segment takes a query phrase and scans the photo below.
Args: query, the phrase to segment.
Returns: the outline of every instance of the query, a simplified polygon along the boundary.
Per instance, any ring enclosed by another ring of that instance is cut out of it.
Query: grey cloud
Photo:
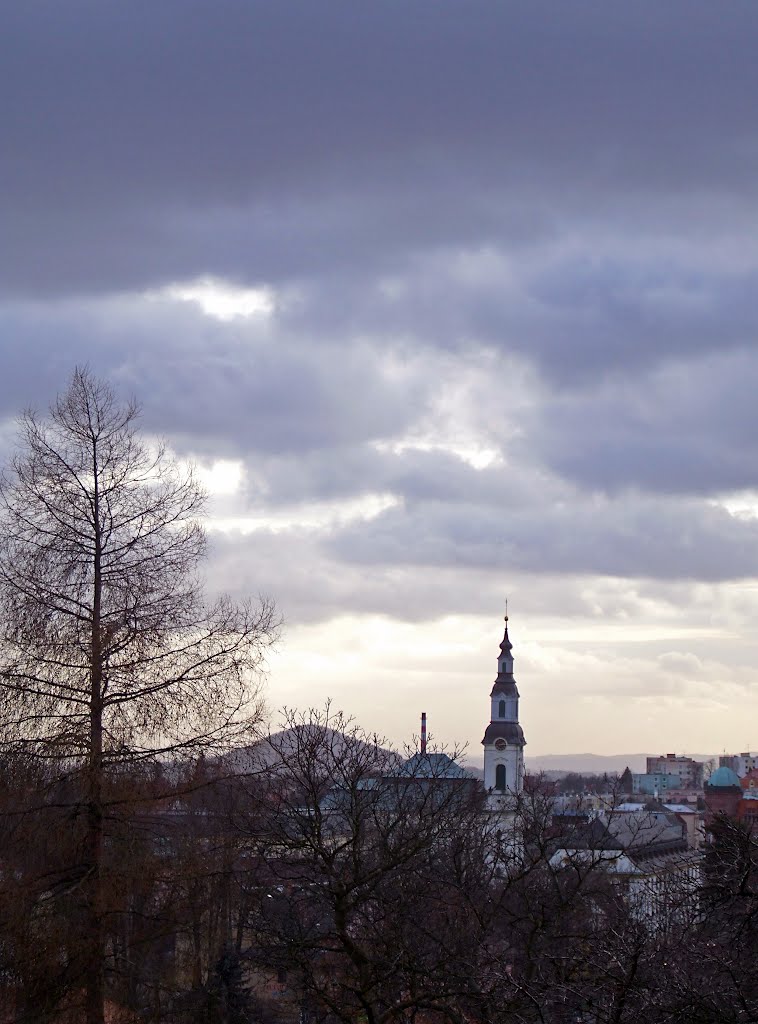
[[[440,502],[452,505],[473,502],[492,507],[502,505],[526,507],[563,491],[562,485],[536,478],[531,466],[522,466],[511,473],[500,465],[478,470],[451,452],[410,449],[399,452],[377,450],[372,447],[350,445],[326,451],[313,451],[297,457],[249,459],[248,467],[253,481],[263,477],[267,486],[263,499],[268,506],[318,499],[327,501],[342,500],[358,495],[372,493],[392,493],[409,502]],[[261,499],[254,482],[248,496],[252,503]]]
[[[16,304],[0,308],[0,333],[4,338],[5,372],[0,380],[0,415],[13,415],[26,405],[47,405],[68,378],[75,363],[89,363],[96,373],[109,377],[126,393],[134,392],[142,403],[144,428],[167,435],[183,454],[230,456],[256,452],[306,451],[379,437],[403,428],[423,406],[430,384],[420,377],[388,371],[382,351],[362,344],[347,345],[322,339],[317,345],[290,335],[265,320],[223,323],[206,318],[190,306],[156,299],[116,298],[88,304],[58,303],[48,308]]]
[[[392,509],[368,523],[351,526],[333,539],[334,554],[345,561],[371,565],[459,566],[469,568],[636,577],[721,580],[758,576],[758,521],[735,520],[726,511],[689,501],[670,502],[627,496],[624,501],[613,503],[584,498],[572,503],[516,511],[508,508],[419,504],[408,508]]]
[[[347,6],[226,2],[210,7],[167,1],[155,8],[97,8],[82,2],[61,7],[13,6],[4,33],[7,112],[0,207],[6,241],[0,252],[0,288],[10,292],[109,292],[213,273],[240,281],[277,283],[285,296],[277,336],[351,348],[354,338],[371,336],[375,344],[425,344],[459,352],[485,345],[535,364],[550,387],[579,389],[609,373],[638,374],[670,356],[755,346],[755,128],[749,101],[758,73],[748,41],[758,17],[749,7],[724,17],[706,4],[674,3],[645,14],[593,2],[567,11],[550,4],[474,4],[462,19],[458,4]],[[284,381],[250,395],[265,404]],[[183,354],[175,341],[169,357],[182,373]],[[290,396],[318,414],[314,395]],[[215,422],[201,401],[195,421]],[[294,415],[290,445],[302,442]],[[9,324],[3,346],[16,343]],[[123,345],[142,347],[134,333]]]
[[[624,502],[626,491],[709,497],[728,491],[758,489],[757,431],[758,353],[728,349],[724,353],[666,361],[660,366],[602,375],[591,387],[578,385],[556,391],[505,373],[498,378],[496,365],[482,359],[476,411],[480,439],[505,453],[507,464],[475,469],[450,452],[406,450],[398,454],[349,443],[328,451],[314,450],[296,465],[288,458],[250,463],[256,477],[263,472],[269,484],[265,497],[273,503],[302,500],[308,495],[329,499],[370,491],[389,491],[411,500],[515,506],[575,500],[574,489],[602,492]],[[435,362],[420,361],[416,371],[423,380],[435,382],[428,394],[439,396],[452,386]],[[466,370],[476,363],[476,353],[469,351]]]
[[[551,388],[579,389],[614,372],[637,376],[674,357],[687,357],[728,350],[754,350],[758,344],[758,321],[754,301],[758,272],[751,239],[758,225],[751,216],[728,238],[727,251],[714,265],[713,240],[707,232],[687,240],[647,232],[647,226],[620,222],[613,238],[608,225],[601,232],[583,228],[572,240],[542,241],[514,248],[503,238],[488,247],[447,249],[407,258],[384,275],[371,268],[361,268],[332,279],[314,279],[300,289],[298,298],[282,311],[293,332],[346,333],[368,323],[376,335],[398,340],[410,336],[431,346],[461,352],[476,346],[517,354],[534,365]]]
[[[522,545],[519,557],[509,560],[493,545],[487,559],[469,560],[439,535],[429,541],[436,546],[433,559],[417,552],[407,530],[388,557],[387,543],[370,524],[340,532],[299,528],[211,534],[210,581],[214,590],[232,592],[236,597],[259,592],[274,594],[287,623],[323,622],[341,615],[372,614],[413,622],[435,620],[447,615],[501,615],[506,597],[514,620],[544,620],[542,634],[557,643],[584,649],[591,624],[616,625],[623,630],[609,644],[600,633],[592,642],[592,650],[602,659],[624,651],[634,658],[642,645],[652,658],[681,648],[707,663],[717,650],[731,649],[730,658],[748,667],[755,663],[755,644],[743,640],[735,649],[732,629],[749,633],[755,614],[755,597],[737,584],[726,588],[717,572],[710,583],[690,578],[663,578],[664,565],[659,563],[649,575],[651,542],[630,537],[633,527],[609,526],[598,540],[597,532],[587,536],[585,548],[594,540],[605,548],[595,562],[603,561],[604,570],[614,569],[608,558],[609,532],[626,533],[625,552],[616,559],[615,568],[634,565],[628,576],[592,575],[587,561],[579,573],[555,570],[550,532],[555,525],[548,513],[533,527],[528,551],[524,533],[507,522],[514,542]],[[714,534],[709,538],[715,559],[722,556],[729,543]],[[572,620],[582,627],[578,638],[564,628]],[[436,524],[419,512],[424,528],[430,534]],[[657,624],[653,637],[640,624],[648,622]],[[551,621],[563,626],[553,637]]]
[[[7,289],[55,291],[135,287],[181,273],[223,272],[254,280],[264,268],[260,249],[273,241],[271,264],[283,275],[347,256],[334,248],[332,229],[336,207],[365,259],[388,243],[393,251],[459,241],[461,231],[490,238],[486,225],[509,195],[537,211],[562,207],[569,179],[585,214],[634,190],[676,198],[685,186],[705,194],[741,193],[750,203],[755,193],[755,133],[752,101],[758,81],[752,46],[758,15],[749,5],[722,10],[697,0],[637,9],[596,2],[561,7],[545,2],[493,4],[472,0],[464,14],[453,0],[432,4],[322,5],[221,0],[211,6],[190,0],[102,7],[78,0],[67,4],[7,4],[4,17],[1,91],[5,98],[2,212],[6,241],[0,272]],[[382,231],[383,218],[400,195],[403,213],[392,232]],[[304,230],[290,231],[292,206],[307,207]],[[274,240],[270,224],[279,222],[286,237]],[[241,216],[245,234],[233,228]]]
[[[419,573],[414,566],[392,566],[349,564],[334,559],[324,542],[325,538],[314,531],[293,528],[280,531],[261,530],[246,535],[212,533],[211,540],[210,582],[214,590],[230,592],[237,596],[260,592],[274,594],[286,622],[295,624],[327,621],[341,615],[378,614],[401,620],[419,622],[459,613],[464,607],[467,614],[488,613],[503,606],[503,579],[496,574],[484,575],[478,571],[467,572],[442,566],[428,573]]]
[[[423,343],[424,315],[415,312],[408,318],[409,339],[392,341],[371,311],[356,312],[353,337],[348,324],[294,323],[287,304],[271,318],[219,323],[186,304],[127,296],[86,302],[7,304],[0,311],[5,370],[0,381],[0,415],[12,415],[26,405],[46,405],[78,362],[86,362],[143,401],[145,428],[169,436],[180,452],[202,457],[240,457],[248,461],[252,504],[324,500],[388,491],[410,501],[515,506],[574,500],[573,486],[618,494],[631,487],[653,492],[706,495],[757,486],[755,394],[758,387],[758,355],[740,348],[685,359],[662,351],[661,363],[603,372],[601,357],[591,387],[578,377],[558,388],[518,368],[525,354],[505,362],[484,345],[460,348],[439,359],[430,339]],[[467,375],[472,379],[468,408],[455,411],[472,419],[482,442],[504,451],[509,465],[476,470],[446,451],[376,451],[372,441],[391,443],[437,414],[434,407]],[[427,333],[457,308],[442,287],[428,307],[436,312]],[[532,328],[522,336],[534,343],[533,358],[550,359]],[[372,328],[359,335],[361,322]]]
[[[581,486],[617,493],[630,486],[666,493],[713,494],[722,491],[758,488],[758,414],[755,407],[758,390],[758,358],[754,353],[728,352],[703,358],[670,362],[651,374],[607,380],[603,386],[552,397],[550,403],[538,411],[531,435],[535,451],[555,470]]]
[[[335,559],[330,544],[333,534],[294,527],[284,530],[258,530],[249,534],[212,532],[210,538],[209,581],[214,592],[229,592],[238,597],[260,592],[274,595],[287,624],[318,623],[341,615],[375,614],[401,621],[423,622],[451,615],[502,615],[507,597],[514,620],[539,618],[558,609],[565,619],[636,622],[650,597],[642,599],[639,592],[651,584],[603,579],[592,580],[503,569],[498,565],[479,567],[428,565],[421,572],[413,562],[385,565]],[[667,584],[675,592],[669,601],[657,597],[658,605],[674,620],[687,613],[693,619],[694,596],[689,584]],[[630,643],[635,641],[634,627],[630,625]]]

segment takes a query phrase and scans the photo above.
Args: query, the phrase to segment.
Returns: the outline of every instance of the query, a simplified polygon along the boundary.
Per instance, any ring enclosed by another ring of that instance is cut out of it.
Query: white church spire
[[[497,675],[490,694],[491,716],[482,741],[484,748],[484,783],[493,800],[499,801],[509,796],[517,795],[522,791],[524,773],[523,750],[526,743],[519,721],[519,694],[513,673],[512,645],[508,633],[508,615],[506,609],[504,634],[497,662]]]

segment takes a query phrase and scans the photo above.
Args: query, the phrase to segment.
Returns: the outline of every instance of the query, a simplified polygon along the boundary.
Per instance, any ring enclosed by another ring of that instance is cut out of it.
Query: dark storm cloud
[[[317,265],[391,260],[397,252],[473,238],[488,241],[497,233],[498,208],[512,202],[548,228],[566,200],[585,212],[626,202],[636,192],[676,199],[684,187],[699,191],[701,203],[725,191],[755,197],[756,154],[753,104],[758,78],[753,48],[758,14],[751,5],[720,7],[695,0],[640,6],[616,3],[528,3],[385,2],[372,5],[170,0],[157,4],[103,5],[77,0],[4,5],[0,92],[4,99],[1,215],[6,237],[0,271],[6,289],[56,291],[129,288],[210,271],[252,280],[306,275]]]

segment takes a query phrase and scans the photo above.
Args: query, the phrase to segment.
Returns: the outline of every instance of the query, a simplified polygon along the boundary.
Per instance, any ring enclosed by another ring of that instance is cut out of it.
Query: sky
[[[586,0],[466,0],[300,0],[136,0],[121,5],[94,0],[1,0],[0,57],[0,455],[10,449],[14,417],[25,407],[45,408],[80,363],[142,403],[142,429],[198,465],[213,495],[207,572],[210,591],[274,596],[286,623],[265,683],[270,708],[335,705],[398,745],[412,740],[424,710],[434,739],[479,759],[507,598],[527,753],[739,751],[758,747],[758,124],[758,6],[745,2]]]

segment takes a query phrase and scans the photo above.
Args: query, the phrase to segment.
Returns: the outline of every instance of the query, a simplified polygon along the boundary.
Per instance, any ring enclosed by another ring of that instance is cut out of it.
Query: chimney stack
[[[427,746],[427,735],[426,712],[422,712],[421,719],[421,739],[420,744],[421,750],[421,754],[426,754]]]

